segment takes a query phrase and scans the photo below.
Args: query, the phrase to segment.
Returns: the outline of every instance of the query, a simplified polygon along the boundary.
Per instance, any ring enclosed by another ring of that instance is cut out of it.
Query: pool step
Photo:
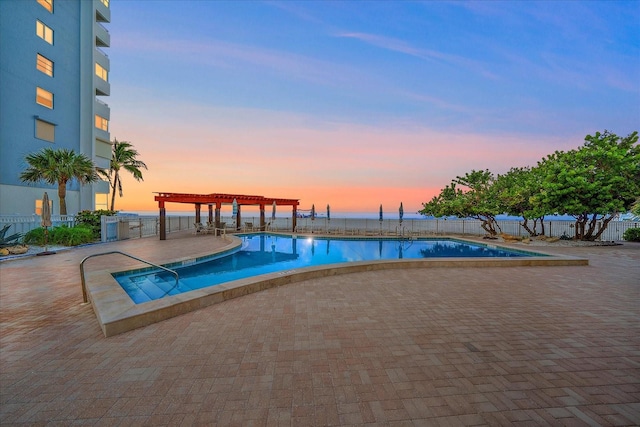
[[[165,275],[155,274],[151,275],[133,277],[121,285],[136,303],[146,302],[162,298],[168,294],[172,295],[180,293],[182,291],[175,288],[175,278],[171,275]]]
[[[125,280],[127,281],[119,281],[120,284],[125,291],[131,298],[136,304],[146,302],[152,300],[140,287],[139,281]]]

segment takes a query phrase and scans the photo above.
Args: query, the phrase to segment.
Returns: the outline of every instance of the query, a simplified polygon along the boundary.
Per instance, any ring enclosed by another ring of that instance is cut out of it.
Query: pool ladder
[[[176,282],[174,286],[165,293],[165,296],[169,292],[174,289],[178,286],[179,277],[177,272],[173,270],[167,268],[150,262],[124,252],[118,251],[110,251],[102,253],[93,254],[86,257],[81,261],[80,266],[81,281],[82,285],[83,298],[83,302],[86,303],[88,302],[85,277],[84,270],[84,263],[89,259],[94,257],[112,254],[120,254],[133,259],[139,261],[168,272],[175,276]]]

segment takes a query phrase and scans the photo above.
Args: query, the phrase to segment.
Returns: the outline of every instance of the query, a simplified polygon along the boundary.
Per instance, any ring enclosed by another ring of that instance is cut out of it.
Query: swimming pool
[[[530,252],[511,250],[452,239],[347,238],[338,238],[299,236],[262,233],[258,234],[239,235],[243,243],[238,249],[231,252],[182,263],[178,266],[166,265],[178,272],[180,279],[177,286],[172,275],[163,271],[149,269],[141,271],[113,273],[113,276],[133,301],[137,304],[237,280],[272,273],[286,274],[307,267],[363,261],[374,261],[404,259],[443,258],[512,258],[531,256]]]

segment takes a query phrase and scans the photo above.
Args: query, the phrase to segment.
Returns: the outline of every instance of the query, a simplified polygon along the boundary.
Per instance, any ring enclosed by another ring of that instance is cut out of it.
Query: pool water
[[[157,270],[114,273],[114,277],[136,304],[236,280],[276,272],[283,272],[306,267],[331,264],[364,261],[450,257],[514,257],[531,256],[531,253],[509,250],[450,239],[401,239],[391,238],[367,239],[291,236],[264,233],[238,236],[242,239],[242,245],[237,251],[223,256],[213,256],[203,261],[174,269],[179,273],[179,284],[175,287],[175,277],[167,272]]]

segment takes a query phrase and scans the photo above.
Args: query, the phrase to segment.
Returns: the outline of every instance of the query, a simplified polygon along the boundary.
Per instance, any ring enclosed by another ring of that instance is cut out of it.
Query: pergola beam
[[[215,221],[216,227],[220,227],[220,209],[222,204],[232,204],[235,200],[238,206],[238,218],[240,218],[241,205],[258,205],[260,208],[260,229],[264,231],[265,225],[265,207],[274,203],[278,206],[292,206],[292,231],[295,231],[296,225],[297,206],[299,206],[299,199],[273,198],[261,196],[230,194],[218,194],[220,193],[204,194],[168,193],[164,192],[159,192],[153,199],[159,203],[160,217],[160,240],[166,240],[166,214],[165,203],[186,203],[194,205],[196,218],[196,222],[200,222],[202,204],[208,205],[209,219],[211,222],[213,205],[215,204]],[[237,221],[237,227],[240,228],[240,221]]]

